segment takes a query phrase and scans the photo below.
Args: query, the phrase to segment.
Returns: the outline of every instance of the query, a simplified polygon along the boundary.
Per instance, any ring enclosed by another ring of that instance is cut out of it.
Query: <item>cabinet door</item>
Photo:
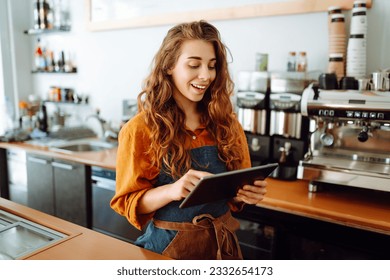
[[[26,156],[26,152],[21,149],[7,149],[7,160],[8,178],[8,182],[9,200],[13,201],[23,205],[27,205],[27,175]]]
[[[8,199],[9,198],[8,187],[8,180],[7,167],[6,150],[1,148],[0,149],[0,197]]]
[[[88,167],[82,164],[79,164],[72,162],[53,160],[52,164],[53,168],[54,176],[55,201],[56,209],[56,216],[66,220],[89,228],[91,224],[91,197],[90,178],[90,172],[88,172]]]
[[[43,212],[53,215],[55,215],[54,195],[53,182],[53,175],[51,163],[51,159],[46,157],[29,154],[27,154],[27,174],[28,196],[28,206]]]

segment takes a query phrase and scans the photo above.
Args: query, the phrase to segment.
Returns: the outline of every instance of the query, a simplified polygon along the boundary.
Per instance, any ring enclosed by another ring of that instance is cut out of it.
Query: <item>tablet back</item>
[[[225,172],[209,176],[203,177],[192,192],[183,200],[179,207],[184,208],[201,204],[220,200],[233,198],[236,194],[239,188],[247,184],[252,185],[255,180],[263,180],[269,176],[274,171],[278,165],[277,163],[273,163],[265,165],[249,168],[238,170]]]

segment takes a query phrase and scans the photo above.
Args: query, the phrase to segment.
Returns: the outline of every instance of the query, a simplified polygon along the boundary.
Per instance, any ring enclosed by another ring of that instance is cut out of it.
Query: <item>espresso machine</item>
[[[269,112],[268,108],[269,88],[269,76],[268,72],[250,71],[240,71],[238,77],[238,89],[237,96],[238,118],[245,132],[247,138],[252,164],[252,166],[256,166],[268,163],[270,156],[270,151],[271,143],[269,135]]]
[[[297,178],[309,181],[309,191],[316,192],[321,185],[329,184],[339,186],[346,186],[390,192],[390,91],[346,90],[323,90],[312,84],[303,91],[301,106],[301,113],[311,119],[311,134],[309,148],[305,158],[299,164]]]
[[[269,134],[271,138],[271,149],[270,162],[279,162],[279,168],[273,172],[272,177],[284,180],[296,180],[297,170],[299,162],[304,156],[307,150],[308,141],[307,136],[309,128],[309,119],[300,113],[301,96],[305,88],[312,80],[307,78],[305,73],[278,73],[276,72],[271,74],[270,83],[269,108],[270,112],[270,125]]]

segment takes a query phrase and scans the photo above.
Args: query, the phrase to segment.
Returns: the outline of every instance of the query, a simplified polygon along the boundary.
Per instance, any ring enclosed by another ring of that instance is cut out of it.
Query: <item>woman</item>
[[[122,128],[119,139],[117,166],[117,182],[116,193],[111,202],[111,208],[128,219],[131,224],[140,229],[148,223],[145,234],[136,240],[136,244],[140,246],[175,259],[241,259],[242,255],[234,232],[239,226],[238,221],[232,217],[230,211],[240,210],[245,203],[255,204],[262,200],[265,193],[266,181],[255,181],[253,185],[242,186],[233,199],[204,204],[183,209],[177,207],[202,177],[226,171],[250,167],[249,153],[244,132],[236,118],[230,98],[233,93],[233,83],[229,75],[227,64],[227,50],[221,41],[219,31],[212,25],[204,21],[180,24],[170,29],[155,57],[152,69],[138,98],[139,113]]]

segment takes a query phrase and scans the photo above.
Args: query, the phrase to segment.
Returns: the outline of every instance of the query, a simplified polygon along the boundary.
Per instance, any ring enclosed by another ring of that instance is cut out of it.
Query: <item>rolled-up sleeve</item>
[[[116,165],[116,192],[110,203],[112,209],[121,215],[126,217],[129,222],[137,228],[140,229],[153,217],[154,213],[144,214],[138,214],[137,211],[138,202],[144,193],[153,187],[153,183],[157,178],[159,171],[157,168],[152,166],[149,158],[146,153],[150,146],[150,132],[144,121],[142,113],[133,118],[123,126],[120,132],[119,137]]]

